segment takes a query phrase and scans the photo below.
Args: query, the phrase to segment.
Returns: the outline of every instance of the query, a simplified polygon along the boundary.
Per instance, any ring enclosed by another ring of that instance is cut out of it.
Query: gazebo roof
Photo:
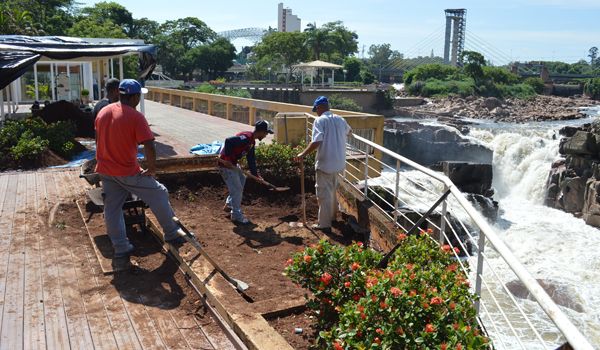
[[[305,68],[324,68],[335,69],[339,69],[343,68],[343,66],[323,61],[319,60],[315,60],[315,61],[304,63],[297,64],[292,66],[294,68],[304,69]]]

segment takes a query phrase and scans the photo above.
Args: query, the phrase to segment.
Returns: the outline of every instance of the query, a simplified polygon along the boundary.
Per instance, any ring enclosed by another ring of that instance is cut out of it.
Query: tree
[[[321,53],[328,47],[332,46],[333,42],[326,30],[316,27],[316,24],[309,23],[305,31],[306,35],[305,39],[305,43],[306,47],[312,51],[312,57],[316,60],[321,60]]]
[[[485,59],[483,55],[477,52],[473,51],[463,51],[460,57],[460,61],[463,62],[463,68],[464,72],[474,80],[477,85],[482,82],[484,76],[484,72],[482,67],[486,65]]]
[[[158,22],[149,19],[144,17],[140,19],[133,19],[133,23],[127,35],[131,38],[144,40],[146,42],[151,42],[154,38],[159,32],[159,28],[160,26]]]
[[[286,83],[288,83],[291,75],[291,65],[304,60],[308,57],[308,51],[304,45],[305,41],[305,34],[301,32],[275,32],[265,36],[260,44],[258,44],[255,50],[259,60],[264,59],[269,59],[275,63],[280,63],[288,68],[288,73],[286,77]]]
[[[404,57],[400,52],[391,49],[391,45],[388,43],[377,45],[370,45],[368,52],[370,59],[370,64],[375,67],[384,67],[388,65],[392,60],[401,59]]]
[[[361,79],[360,73],[364,65],[362,61],[355,57],[347,57],[344,61],[344,70],[346,70],[346,81],[360,81]]]
[[[36,35],[38,33],[33,23],[33,16],[29,11],[16,7],[12,7],[7,4],[2,3],[0,6],[0,34]]]
[[[589,49],[588,57],[590,58],[590,66],[594,67],[597,65],[598,49],[597,47],[593,47]]]
[[[234,45],[225,38],[220,38],[207,45],[199,46],[190,50],[190,53],[192,57],[193,64],[207,73],[209,79],[215,79],[233,65],[233,60],[236,56],[236,50]]]
[[[97,22],[100,23],[107,21],[111,22],[118,26],[123,28],[123,32],[129,33],[133,25],[133,18],[132,13],[123,6],[115,2],[100,2],[91,7],[86,7],[81,10],[81,17],[91,18]]]
[[[127,38],[121,27],[120,27],[109,20],[101,22],[98,22],[94,19],[90,17],[84,17],[74,23],[72,27],[65,33],[71,36],[95,38]]]
[[[309,23],[305,29],[306,39],[305,43],[307,48],[312,52],[312,57],[317,60],[321,59],[323,54],[327,55],[327,60],[334,61],[343,62],[343,59],[358,51],[358,35],[354,32],[347,29],[341,21],[328,22],[319,28],[314,23]]]

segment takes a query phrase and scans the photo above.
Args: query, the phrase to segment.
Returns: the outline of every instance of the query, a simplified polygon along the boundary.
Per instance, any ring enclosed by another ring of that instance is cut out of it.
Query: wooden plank
[[[133,325],[138,338],[144,349],[164,349],[166,345],[159,333],[154,322],[147,311],[138,295],[130,293],[125,293],[121,292],[121,301],[125,307],[129,316],[129,320]],[[136,302],[130,302],[127,300],[136,300]]]
[[[3,191],[0,214],[0,318],[3,318],[6,301],[6,291],[10,252],[10,245],[12,234],[13,224],[17,195],[18,175],[14,174],[2,176],[4,182]],[[8,344],[4,344],[0,337],[0,348],[8,348]]]
[[[215,349],[204,333],[201,326],[197,322],[194,317],[178,309],[168,310],[168,311],[176,326],[180,331],[189,348],[194,349]],[[217,349],[222,350],[222,347]]]
[[[23,340],[25,349],[46,349],[44,317],[44,312],[41,264],[39,240],[40,231],[44,228],[44,221],[39,217],[41,202],[40,194],[42,189],[40,181],[44,181],[40,173],[32,173],[27,176],[28,184],[28,212],[29,217],[25,234],[25,279],[24,302],[24,335]]]
[[[104,219],[101,213],[87,213],[83,204],[78,201],[77,204],[81,215],[84,219],[84,223],[86,230],[86,232],[90,240],[97,260],[104,274],[111,274],[117,272],[114,268],[112,264],[114,252],[110,239],[106,233]]]
[[[52,238],[49,233],[51,231],[48,229],[40,234],[40,246],[45,248],[41,250],[42,279],[42,283],[44,299],[44,318],[46,329],[46,338],[47,348],[52,349],[61,349],[70,348],[69,339],[69,333],[63,300],[62,293],[59,282],[59,274],[54,250],[50,248],[52,245]],[[60,201],[61,194],[57,185],[56,172],[49,172],[44,174],[45,179],[47,204],[48,208],[53,208],[55,204]]]
[[[13,219],[12,231],[8,253],[9,257],[8,266],[6,274],[6,282],[0,339],[2,346],[9,349],[23,349],[23,300],[24,278],[24,238],[26,223],[25,216],[27,189],[26,178],[26,174],[20,173],[18,175],[15,211]]]
[[[142,294],[143,295],[139,295],[141,304],[139,305],[145,307],[147,315],[154,321],[155,328],[168,349],[188,349],[189,347],[184,338],[173,319],[168,312],[166,312],[160,308],[155,306],[153,301],[150,300]]]

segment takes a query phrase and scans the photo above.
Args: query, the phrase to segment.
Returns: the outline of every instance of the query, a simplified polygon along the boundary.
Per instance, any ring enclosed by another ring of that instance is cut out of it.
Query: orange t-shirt
[[[95,121],[96,139],[96,157],[97,161],[96,172],[101,174],[113,176],[132,176],[138,174],[141,170],[137,158],[137,146],[142,143],[149,140],[153,140],[154,136],[143,114],[131,107],[117,102],[109,105],[105,107],[99,112]]]

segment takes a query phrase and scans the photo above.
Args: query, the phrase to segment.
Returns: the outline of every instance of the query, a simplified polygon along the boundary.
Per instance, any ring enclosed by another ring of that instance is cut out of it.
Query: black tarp
[[[0,90],[22,75],[38,60],[43,56],[51,59],[60,60],[76,59],[83,57],[107,57],[120,55],[136,51],[139,55],[139,80],[143,81],[151,74],[156,65],[156,46],[130,42],[108,43],[91,43],[79,38],[63,37],[36,37],[12,35],[0,35]]]

